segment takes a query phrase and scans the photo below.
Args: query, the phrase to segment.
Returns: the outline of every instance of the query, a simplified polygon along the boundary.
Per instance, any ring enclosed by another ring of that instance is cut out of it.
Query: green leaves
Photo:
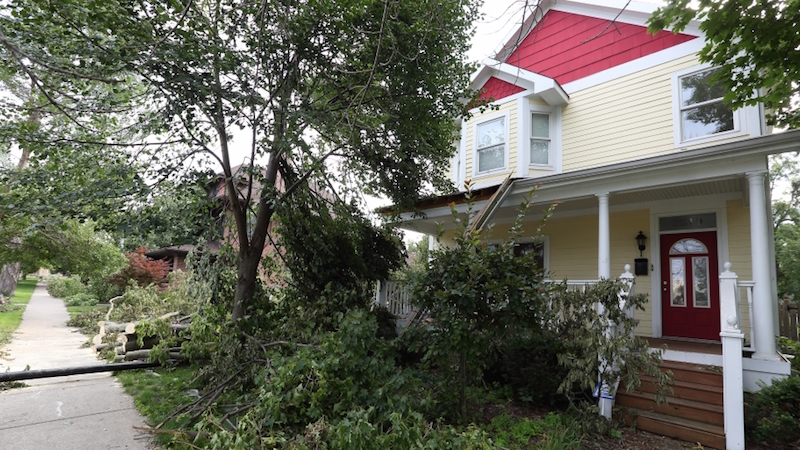
[[[797,50],[800,46],[800,35],[796,30],[800,14],[800,7],[797,0],[772,0],[756,2],[745,0],[701,0],[697,9],[691,9],[689,0],[678,0],[658,9],[648,23],[651,32],[667,29],[682,31],[693,18],[703,19],[699,27],[706,35],[706,46],[699,52],[700,61],[722,68],[714,78],[722,83],[728,93],[724,99],[735,108],[763,103],[766,110],[768,123],[780,127],[797,128],[800,124],[800,115],[794,98],[800,78],[800,60]]]

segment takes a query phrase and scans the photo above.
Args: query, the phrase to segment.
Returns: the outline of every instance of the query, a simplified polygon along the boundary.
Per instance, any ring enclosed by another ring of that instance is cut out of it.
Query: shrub
[[[77,294],[86,293],[86,287],[78,278],[70,278],[50,277],[47,282],[47,292],[52,296],[57,298],[66,299],[66,298]]]
[[[113,298],[122,295],[124,291],[123,287],[107,282],[104,278],[100,277],[91,278],[88,284],[88,292],[94,296],[101,303],[106,303]]]
[[[797,448],[800,444],[800,376],[792,376],[779,380],[774,380],[771,386],[762,385],[762,390],[750,395],[746,405],[745,427],[748,433],[748,438],[759,444],[766,445],[776,448]]]
[[[80,293],[68,297],[64,299],[66,306],[94,306],[98,304],[97,298],[92,295],[88,293]]]
[[[793,341],[785,337],[780,337],[780,342],[781,350],[785,353],[794,357],[791,360],[791,369],[800,373],[800,342]]]
[[[429,423],[422,412],[430,401],[420,388],[419,380],[412,372],[398,367],[389,343],[377,337],[378,324],[372,315],[363,310],[357,310],[336,318],[339,325],[335,332],[316,332],[316,344],[264,343],[259,365],[239,363],[249,369],[255,367],[256,376],[244,385],[245,389],[235,403],[246,401],[250,407],[228,423],[222,423],[218,418],[224,410],[215,415],[206,414],[194,429],[210,436],[206,448],[257,448],[261,446],[284,448],[424,448],[472,448],[490,448],[490,442],[484,432],[472,428],[462,431]],[[228,372],[235,370],[235,366],[229,366]]]
[[[108,277],[107,281],[112,284],[122,287],[128,286],[131,281],[135,282],[138,286],[143,287],[153,284],[160,287],[165,287],[167,283],[167,276],[169,272],[169,267],[167,263],[162,260],[154,260],[145,256],[147,249],[140,247],[134,252],[128,253],[125,255],[127,259],[127,265],[118,272]]]
[[[587,288],[585,292],[569,290],[565,284],[544,283],[544,274],[533,251],[516,256],[514,250],[523,233],[524,217],[530,204],[527,199],[521,206],[516,220],[508,233],[508,240],[498,245],[490,244],[492,225],[483,230],[468,226],[451,205],[456,228],[453,239],[454,245],[435,251],[429,269],[412,279],[412,298],[418,306],[428,311],[435,325],[428,334],[425,360],[435,366],[444,379],[442,397],[463,421],[467,413],[467,387],[480,381],[489,368],[516,387],[518,395],[539,401],[551,401],[557,393],[572,401],[596,386],[599,373],[603,382],[612,387],[622,376],[629,386],[641,385],[638,373],[644,372],[660,381],[658,398],[663,399],[668,376],[659,371],[660,353],[651,353],[647,342],[632,336],[637,322],[629,312],[644,308],[646,296],[634,294],[621,303],[620,293],[628,289],[623,283],[605,280]],[[532,348],[537,360],[525,362]],[[467,215],[471,214],[472,204],[468,203]],[[456,398],[459,402],[457,410],[452,403]],[[608,333],[611,324],[615,324],[613,333]],[[593,305],[603,305],[599,313]],[[609,362],[600,367],[599,360]],[[535,234],[540,235],[541,225]]]

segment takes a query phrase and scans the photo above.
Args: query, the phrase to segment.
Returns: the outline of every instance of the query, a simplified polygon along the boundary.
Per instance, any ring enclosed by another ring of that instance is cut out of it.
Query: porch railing
[[[378,281],[377,285],[375,303],[380,306],[384,307],[391,313],[399,318],[405,318],[411,315],[413,311],[413,307],[410,300],[410,290],[408,284],[402,280],[387,280],[383,281]]]
[[[737,309],[737,318],[741,328],[742,333],[748,338],[747,344],[742,349],[755,352],[756,347],[753,323],[753,290],[755,285],[755,281],[737,281],[737,297],[739,300],[739,306]],[[747,321],[743,320],[743,312],[747,310]]]

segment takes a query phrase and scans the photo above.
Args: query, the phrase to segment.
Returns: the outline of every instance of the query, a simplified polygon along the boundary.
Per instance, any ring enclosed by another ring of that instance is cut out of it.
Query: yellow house
[[[557,202],[554,215],[547,221],[541,237],[530,237],[529,245],[539,252],[550,279],[582,283],[621,275],[627,264],[635,274],[636,292],[649,294],[648,309],[637,312],[637,335],[650,339],[652,345],[669,345],[663,359],[681,364],[724,367],[726,411],[709,422],[718,427],[716,440],[705,430],[680,434],[653,426],[653,430],[702,442],[711,447],[737,448],[744,435],[734,431],[742,406],[736,404],[736,374],[741,389],[758,390],[757,380],[767,381],[789,374],[789,363],[776,351],[777,301],[767,156],[800,149],[800,130],[774,134],[765,123],[762,104],[733,111],[722,102],[723,91],[709,80],[715,68],[699,63],[697,53],[705,43],[697,23],[691,23],[683,33],[646,33],[646,23],[656,6],[643,4],[607,6],[571,1],[545,1],[541,10],[503,40],[492,58],[485,60],[472,81],[494,108],[472,110],[472,118],[463,121],[449,173],[457,187],[469,180],[478,197],[477,210],[496,193],[499,205],[490,212],[497,231],[514,220],[520,200],[536,186],[533,211],[542,211]],[[426,217],[408,218],[401,227],[435,236],[440,223],[452,230],[449,203],[459,197],[450,195],[419,204]],[[738,335],[747,358],[725,356],[722,348],[728,335]],[[506,177],[513,179],[507,189],[497,190]],[[670,402],[693,401],[691,393]],[[542,215],[531,214],[531,223],[538,223]],[[663,412],[654,408],[654,423]],[[463,201],[455,207],[465,213]]]

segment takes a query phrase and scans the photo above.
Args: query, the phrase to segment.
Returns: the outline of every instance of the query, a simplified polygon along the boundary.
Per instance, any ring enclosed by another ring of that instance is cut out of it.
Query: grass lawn
[[[18,327],[22,319],[22,315],[26,306],[30,300],[38,279],[27,279],[19,282],[14,296],[9,298],[9,305],[1,306],[0,313],[0,346],[10,341],[13,333]]]
[[[168,418],[178,408],[196,400],[189,393],[190,389],[200,387],[195,380],[198,366],[181,366],[180,367],[160,368],[149,370],[135,370],[116,372],[115,375],[124,387],[127,393],[134,398],[134,402],[140,412],[148,418],[148,422],[153,426]],[[173,429],[180,426],[180,417],[171,419],[164,429]],[[172,439],[168,433],[158,436],[162,443],[166,444]],[[186,448],[178,446],[176,448]]]

